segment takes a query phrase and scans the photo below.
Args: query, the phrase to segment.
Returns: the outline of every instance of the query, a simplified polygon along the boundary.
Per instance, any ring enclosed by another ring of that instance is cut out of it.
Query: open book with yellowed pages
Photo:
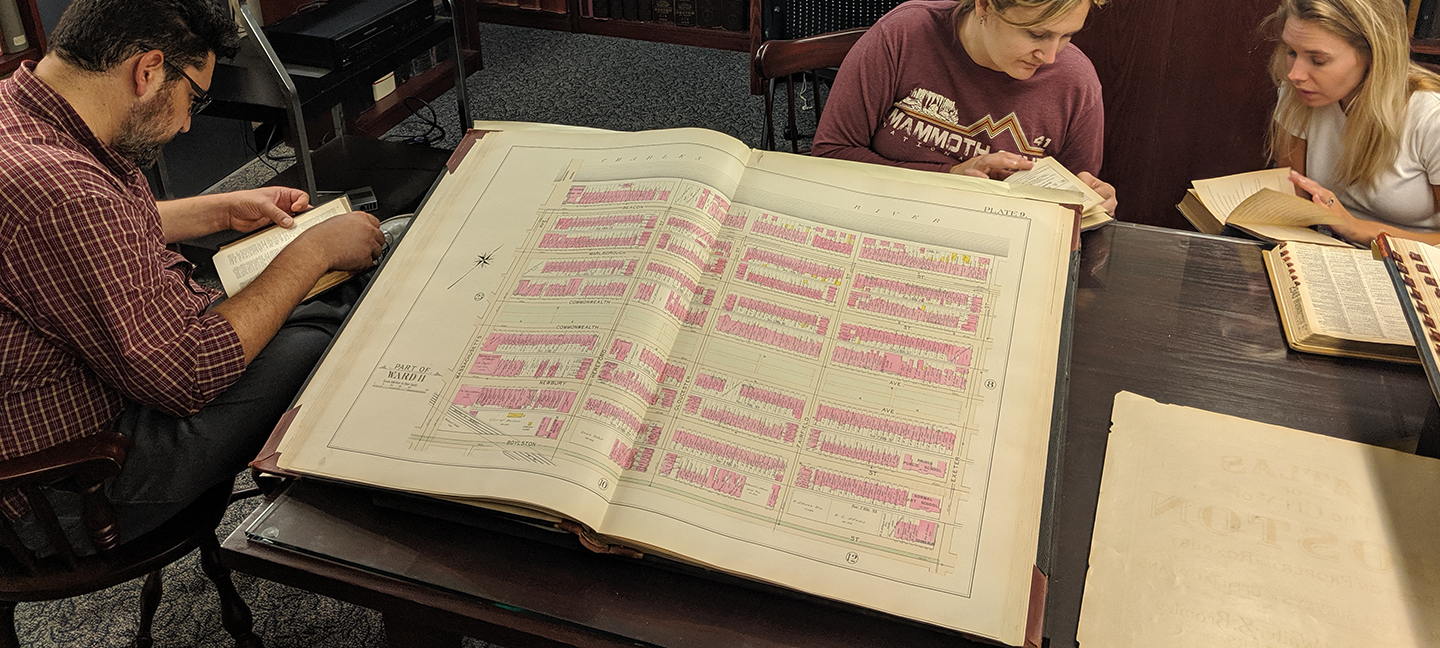
[[[1295,241],[1348,248],[1348,243],[1308,228],[1318,225],[1336,224],[1340,219],[1328,210],[1294,194],[1294,187],[1288,178],[1291,169],[1285,167],[1194,181],[1177,208],[1200,232],[1218,235],[1227,224],[1270,242]]]
[[[917,176],[906,169],[879,164],[852,169],[877,178],[890,178],[900,182],[931,184],[974,192],[1064,204],[1078,204],[1082,210],[1081,231],[1089,231],[1116,220],[1104,209],[1102,197],[1052,157],[1045,157],[1035,162],[1032,169],[1014,174],[1002,181],[959,174],[937,173]],[[526,122],[476,120],[473,124],[474,129],[487,132],[513,131],[518,130],[548,132],[616,132],[586,127]]]
[[[1114,401],[1077,636],[1080,647],[1129,648],[1212,648],[1220,646],[1363,648],[1430,648],[1440,643],[1440,571],[1433,540],[1440,534],[1440,460],[1157,401],[1121,391]]]
[[[1287,241],[1262,254],[1273,289],[1288,344],[1297,351],[1329,355],[1355,357],[1410,363],[1419,362],[1411,335],[1383,264],[1375,260],[1369,250],[1342,248]]]
[[[1032,169],[1015,173],[1006,179],[1008,183],[1052,188],[1078,193],[1082,198],[1082,231],[1088,231],[1115,220],[1103,207],[1104,199],[1097,193],[1052,157],[1046,157],[1034,162]]]
[[[349,200],[345,195],[295,216],[293,225],[288,228],[273,226],[260,230],[220,248],[214,256],[213,261],[227,295],[233,296],[253,281],[288,244],[310,228],[332,217],[352,212]],[[331,271],[322,276],[306,296],[310,298],[352,277],[354,273]]]
[[[565,518],[584,527],[586,536],[1013,645],[1040,642],[1036,567],[1055,399],[1078,225],[1074,207],[929,182],[937,174],[753,150],[727,136],[695,128],[630,134],[518,126],[461,146],[453,173],[443,176],[297,401],[279,448],[278,468],[297,473]]]

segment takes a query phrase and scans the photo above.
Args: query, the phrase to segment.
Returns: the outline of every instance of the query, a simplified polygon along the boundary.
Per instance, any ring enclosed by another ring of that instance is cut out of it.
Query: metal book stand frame
[[[269,64],[269,71],[285,97],[287,105],[283,106],[289,117],[295,142],[296,163],[300,168],[302,186],[312,197],[317,194],[312,154],[309,145],[301,99],[292,78],[266,37],[259,22],[246,4],[241,2],[239,10],[249,36],[260,48]],[[454,51],[455,81],[459,119],[463,130],[469,127],[470,121],[465,83],[466,74],[464,62],[464,53],[461,49],[461,28],[453,0],[444,0],[450,10],[452,33],[451,40]],[[341,106],[337,104],[332,110],[337,136],[341,138],[345,137],[344,122]]]

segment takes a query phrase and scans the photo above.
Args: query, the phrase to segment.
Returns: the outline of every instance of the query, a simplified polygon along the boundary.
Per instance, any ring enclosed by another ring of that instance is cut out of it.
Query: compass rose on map
[[[473,266],[468,270],[461,277],[456,279],[447,289],[453,288],[457,284],[477,268],[488,266],[492,259],[493,255],[499,251],[500,246],[498,246],[489,253],[477,255]]]

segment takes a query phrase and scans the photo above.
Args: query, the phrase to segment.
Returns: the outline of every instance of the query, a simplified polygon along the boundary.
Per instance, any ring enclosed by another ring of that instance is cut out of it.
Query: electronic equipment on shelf
[[[263,28],[278,57],[284,62],[332,69],[339,69],[382,51],[434,21],[433,0],[370,0],[332,1],[310,10],[304,11]]]

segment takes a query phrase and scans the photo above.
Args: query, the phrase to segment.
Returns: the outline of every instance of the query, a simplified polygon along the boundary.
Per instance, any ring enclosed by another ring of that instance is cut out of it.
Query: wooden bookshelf
[[[30,48],[11,54],[0,54],[0,76],[9,76],[23,61],[32,60],[38,60],[42,57],[46,47],[45,34],[40,18],[37,0],[17,0]]]
[[[455,78],[454,60],[447,60],[421,75],[411,78],[395,90],[358,115],[350,127],[355,133],[371,137],[380,137],[411,114],[411,109],[405,105],[406,98],[413,97],[429,102],[453,87]],[[481,52],[464,49],[465,69],[469,73],[481,69]]]
[[[581,27],[580,32],[641,40],[689,45],[748,53],[750,40],[748,32],[731,31],[717,28],[679,27],[669,23],[650,22],[610,19],[576,18]]]
[[[744,52],[752,51],[750,31],[731,31],[720,28],[696,27],[679,27],[669,22],[643,21],[608,18],[585,18],[580,15],[579,0],[567,0],[565,13],[509,5],[483,4],[476,0],[462,0],[473,19],[479,22],[502,24],[608,36]]]
[[[32,60],[39,60],[43,53],[40,49],[34,47],[14,54],[0,54],[0,77],[5,77],[13,73],[23,61]]]

